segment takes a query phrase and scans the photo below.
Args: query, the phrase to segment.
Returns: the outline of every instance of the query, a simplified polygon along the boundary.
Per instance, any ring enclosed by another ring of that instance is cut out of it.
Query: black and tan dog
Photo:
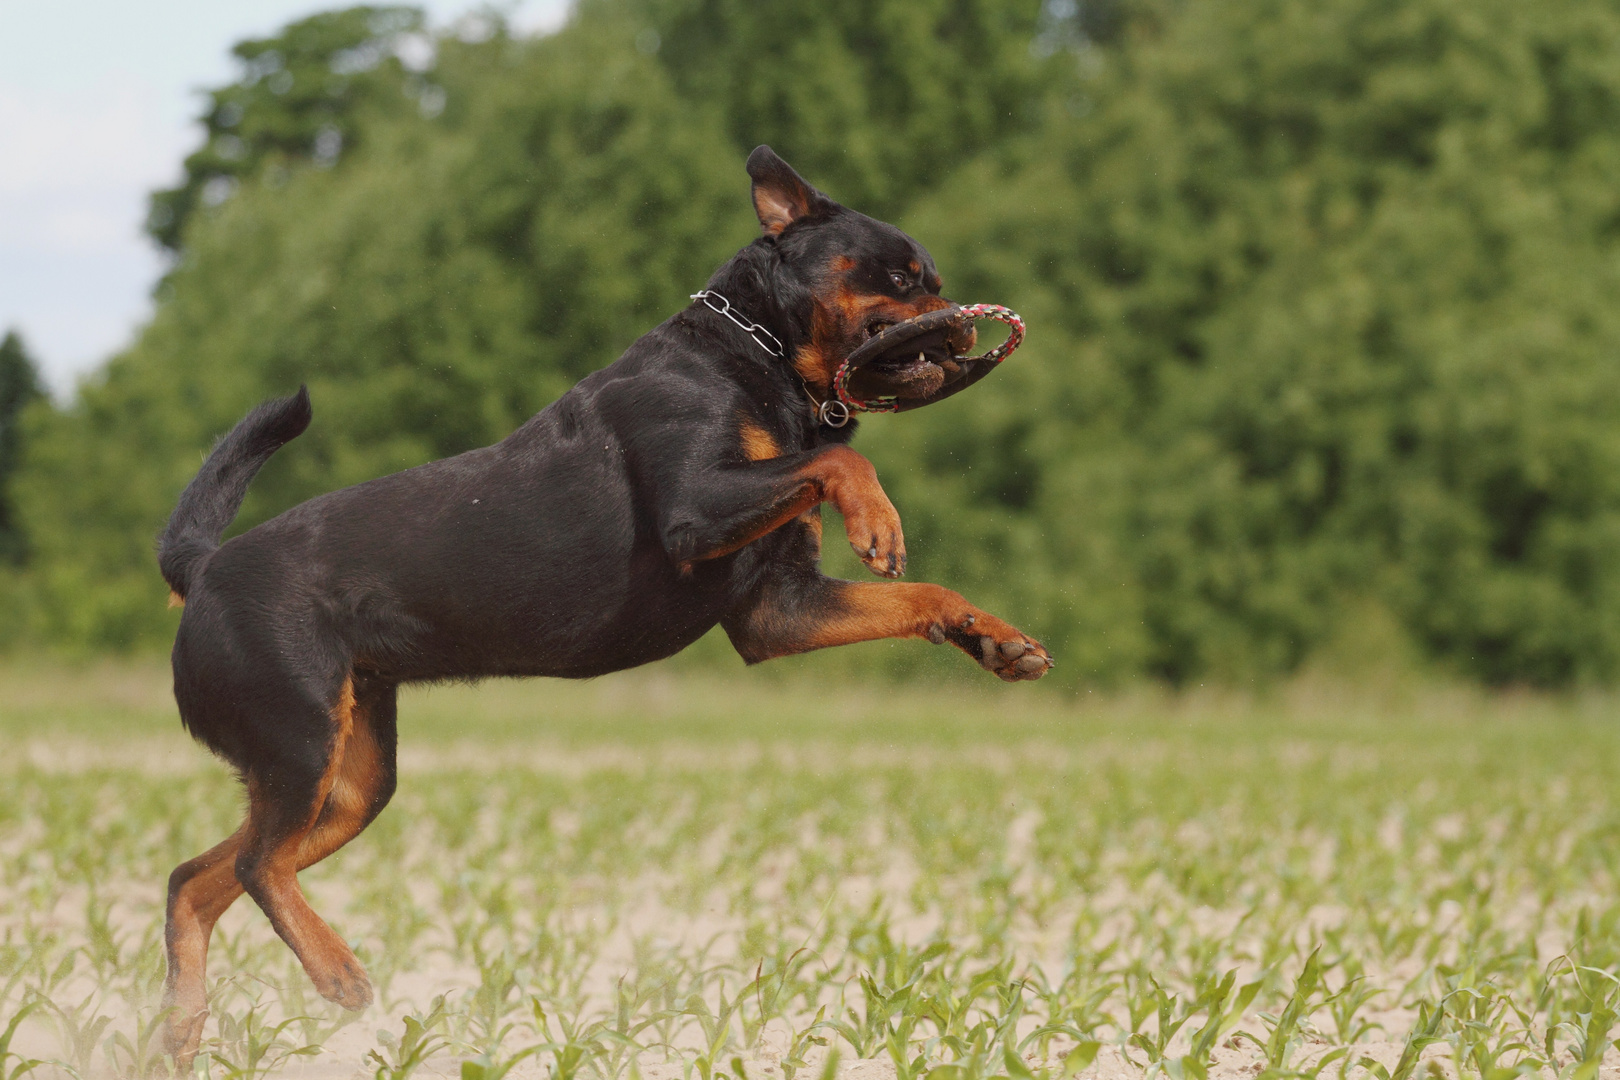
[[[928,252],[898,229],[841,207],[815,190],[764,146],[747,161],[763,235],[722,266],[707,287],[756,331],[698,302],[642,337],[618,361],[588,377],[500,443],[312,499],[222,545],[219,541],[260,465],[311,422],[307,393],[261,405],[222,439],[183,495],[159,544],[162,573],[185,606],[173,653],[176,697],[186,728],[239,771],[248,792],[248,816],[233,836],[172,872],[166,909],[168,1048],[183,1067],[197,1048],[205,1012],[205,957],[213,924],[244,890],[258,903],[326,999],[356,1010],[371,1002],[369,980],[348,946],[308,905],[295,876],[354,838],[384,807],[395,788],[396,689],[401,683],[492,676],[593,677],[673,655],[719,623],[747,662],[860,641],[909,636],[955,645],[1005,680],[1037,679],[1051,664],[1040,644],[937,584],[849,583],[820,574],[821,502],[835,504],[859,557],[880,577],[899,577],[907,564],[900,520],[867,460],[845,445],[852,431],[817,421],[839,361],[884,327],[949,305]],[[916,398],[938,392],[951,354],[972,346],[970,328],[944,350],[883,360],[863,372],[866,393]]]

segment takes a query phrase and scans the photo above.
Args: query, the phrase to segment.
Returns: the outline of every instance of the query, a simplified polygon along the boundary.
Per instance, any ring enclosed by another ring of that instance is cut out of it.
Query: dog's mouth
[[[866,361],[851,377],[851,389],[856,392],[908,398],[925,397],[937,392],[957,366],[954,361],[949,328],[941,328],[910,338]],[[866,325],[866,336],[869,341],[894,324],[886,321],[876,320]]]

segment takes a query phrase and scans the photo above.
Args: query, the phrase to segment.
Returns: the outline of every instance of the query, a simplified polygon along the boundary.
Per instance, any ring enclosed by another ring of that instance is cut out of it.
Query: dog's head
[[[940,295],[941,281],[930,254],[915,240],[897,228],[841,206],[813,188],[767,146],[755,148],[747,162],[756,212],[766,235],[778,250],[781,272],[809,306],[809,339],[798,347],[791,361],[806,383],[825,393],[844,358],[885,328],[925,313],[956,306]],[[928,398],[959,373],[952,357],[969,352],[976,340],[969,322],[907,340],[904,345],[861,366],[850,387],[862,397]]]

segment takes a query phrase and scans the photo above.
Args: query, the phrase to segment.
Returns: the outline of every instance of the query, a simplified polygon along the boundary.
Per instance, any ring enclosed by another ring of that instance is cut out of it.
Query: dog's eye
[[[900,271],[891,271],[890,276],[892,281],[898,289],[905,290],[910,286],[910,280],[908,275]]]

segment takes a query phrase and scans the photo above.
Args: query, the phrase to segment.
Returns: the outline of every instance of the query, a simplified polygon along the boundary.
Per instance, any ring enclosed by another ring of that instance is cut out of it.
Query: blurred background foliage
[[[815,0],[583,0],[564,29],[539,39],[516,38],[492,15],[431,36],[410,8],[358,8],[317,16],[237,48],[243,77],[209,95],[204,144],[174,190],[155,194],[149,230],[177,255],[149,326],[66,404],[29,400],[34,383],[0,370],[0,638],[90,650],[159,647],[172,629],[151,539],[212,440],[258,400],[309,382],[318,419],[255,483],[239,530],[318,492],[494,441],[671,313],[755,230],[741,160],[766,141],[836,199],[899,223],[932,249],[955,299],[1007,303],[1027,316],[1030,338],[1013,362],[973,391],[920,413],[866,420],[859,439],[906,518],[914,578],[951,584],[1049,643],[1070,680],[1248,681],[1284,674],[1316,660],[1414,664],[1499,684],[1611,683],[1620,673],[1620,145],[1620,4],[1609,0]]]

